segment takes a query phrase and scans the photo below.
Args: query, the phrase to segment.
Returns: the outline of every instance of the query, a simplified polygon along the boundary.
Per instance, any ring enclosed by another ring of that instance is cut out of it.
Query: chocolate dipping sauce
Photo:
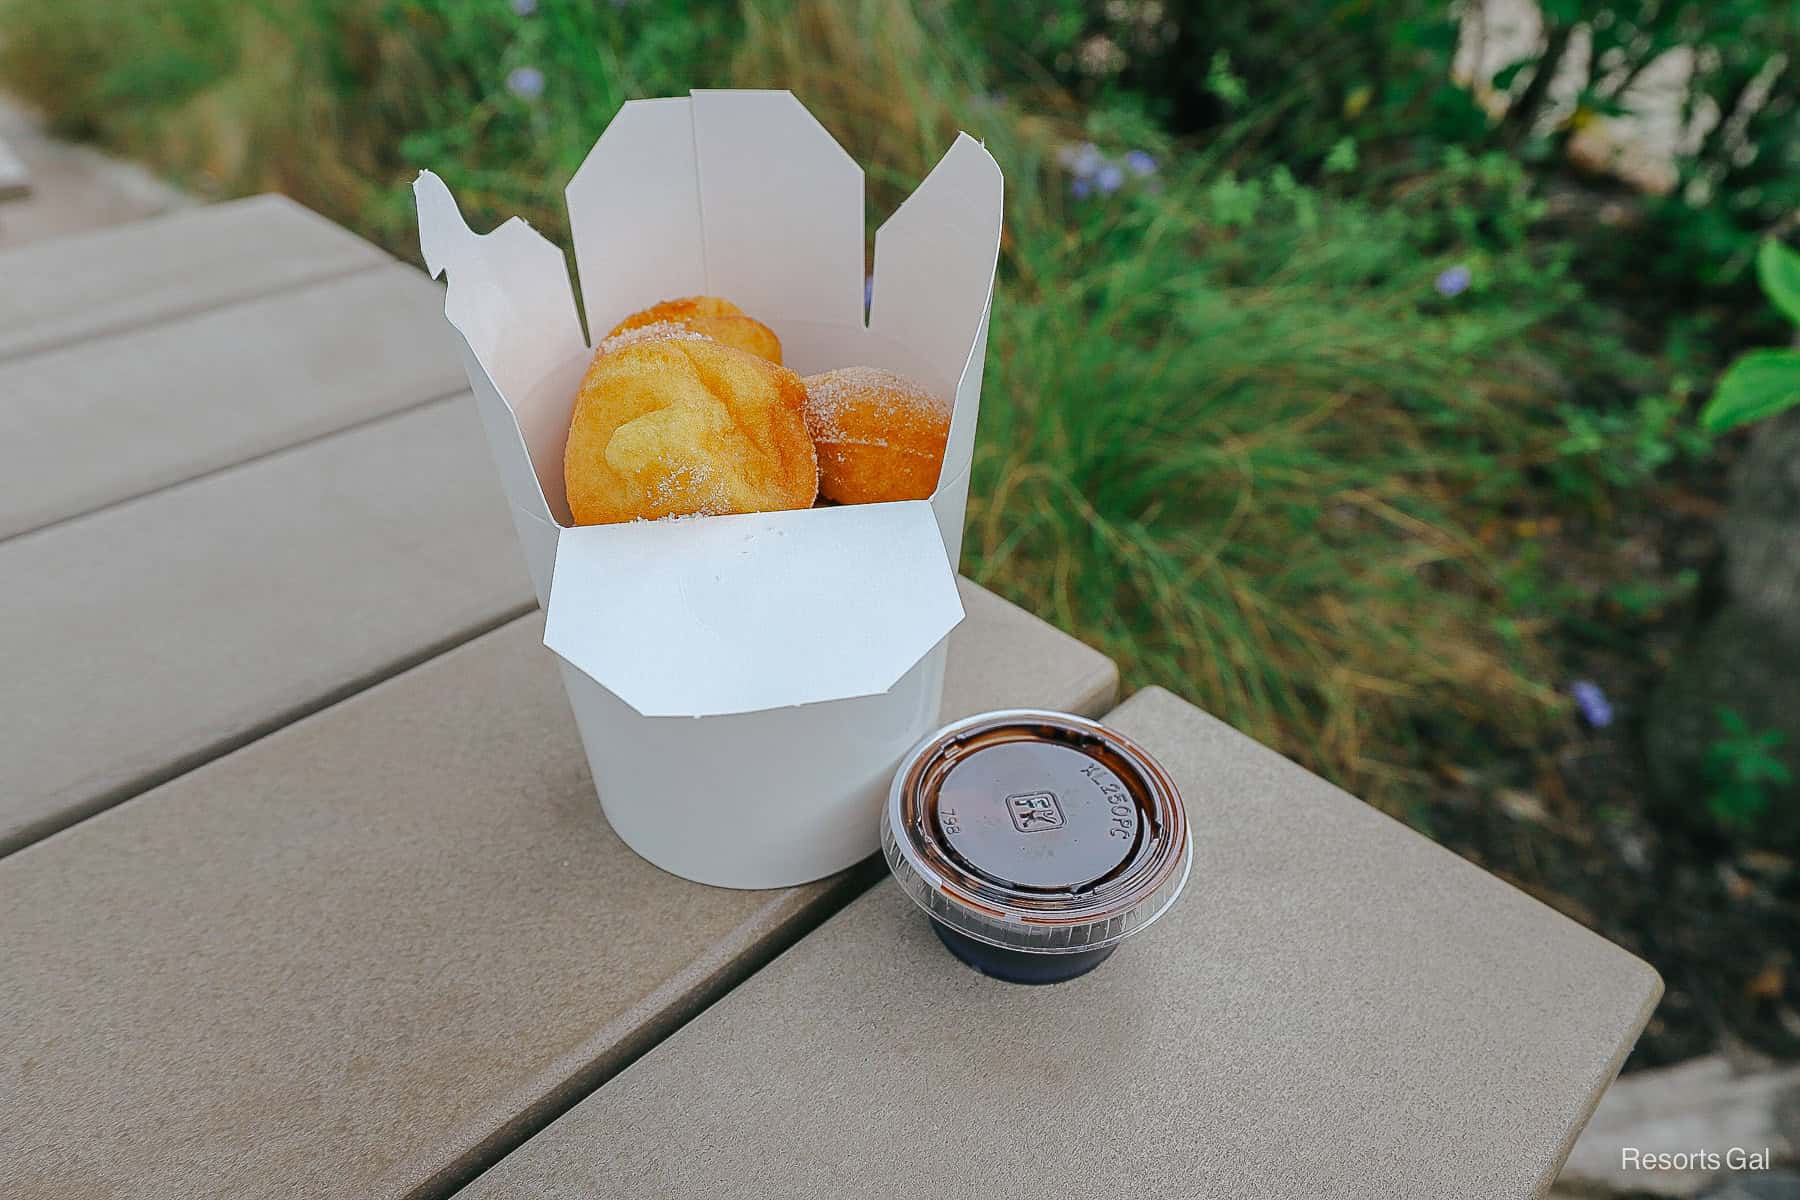
[[[1190,835],[1177,789],[1150,754],[1120,734],[1085,718],[1043,710],[1006,710],[960,720],[925,739],[902,760],[891,788],[881,830],[884,853],[901,888],[929,914],[939,938],[959,959],[995,978],[1018,983],[1051,983],[1073,978],[1101,963],[1121,941],[1166,913],[1184,887],[1192,860]]]

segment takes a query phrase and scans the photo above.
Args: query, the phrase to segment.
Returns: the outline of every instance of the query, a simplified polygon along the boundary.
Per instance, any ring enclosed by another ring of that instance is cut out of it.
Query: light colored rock
[[[1734,1146],[1749,1151],[1771,1150],[1775,1164],[1800,1159],[1800,1065],[1746,1072],[1735,1069],[1723,1055],[1711,1055],[1665,1069],[1633,1073],[1617,1081],[1603,1099],[1565,1165],[1559,1184],[1674,1197],[1699,1197],[1722,1173],[1706,1169],[1654,1170],[1626,1167],[1623,1156],[1626,1148],[1657,1154],[1725,1153]],[[1753,1184],[1755,1175],[1742,1175],[1745,1186]]]
[[[0,137],[0,202],[24,198],[30,191],[30,172],[4,137]]]
[[[1676,184],[1675,156],[1692,151],[1718,119],[1718,111],[1703,104],[1689,117],[1682,113],[1683,96],[1693,69],[1693,50],[1678,46],[1651,63],[1622,94],[1626,115],[1602,118],[1573,134],[1567,149],[1571,159],[1588,170],[1613,174],[1643,191],[1661,194]],[[1494,92],[1486,83],[1497,71],[1539,52],[1544,34],[1542,12],[1533,0],[1476,0],[1465,7],[1452,77],[1472,90],[1478,103],[1496,118],[1506,110],[1509,96]],[[1585,28],[1577,28],[1551,88],[1544,120],[1545,131],[1568,117],[1591,75],[1591,38]]]
[[[1793,1200],[1800,1195],[1800,1174],[1778,1170],[1766,1174],[1740,1175],[1724,1180],[1716,1187],[1706,1193],[1702,1200]]]

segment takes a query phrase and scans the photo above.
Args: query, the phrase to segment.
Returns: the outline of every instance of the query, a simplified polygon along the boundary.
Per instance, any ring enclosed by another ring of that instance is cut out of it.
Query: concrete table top
[[[175,318],[44,352],[0,361],[0,539],[398,410],[462,392],[467,386],[453,332],[442,315],[442,291],[412,267],[391,262],[190,316]]]
[[[866,872],[776,893],[707,889],[660,872],[626,850],[605,826],[554,665],[534,613],[0,861],[0,888],[9,908],[0,941],[0,1155],[16,1197],[379,1197],[445,1193],[763,963],[868,879]],[[1050,705],[1098,712],[1112,702],[1117,676],[1108,659],[966,582],[967,619],[952,635],[946,682],[947,716],[999,706]],[[319,623],[353,630],[341,597]]]
[[[1040,989],[994,982],[953,960],[891,881],[866,894],[475,1181],[463,1198],[1048,1196],[1498,1200],[1541,1195],[1647,1019],[1662,985],[1646,964],[1165,692],[1142,692],[1108,719],[1163,759],[1184,789],[1197,837],[1190,889],[1170,915],[1084,978]]]
[[[99,231],[36,242],[0,253],[0,358],[91,339],[155,321],[196,312],[393,261],[380,250],[282,196],[265,195],[176,213]]]
[[[262,196],[0,252],[0,634],[9,694],[24,698],[0,725],[0,855],[531,608],[532,596],[435,284],[352,235],[280,196]]]
[[[15,848],[536,606],[472,402],[465,394],[283,451],[0,543],[0,653],[11,703],[0,727],[0,853]]]

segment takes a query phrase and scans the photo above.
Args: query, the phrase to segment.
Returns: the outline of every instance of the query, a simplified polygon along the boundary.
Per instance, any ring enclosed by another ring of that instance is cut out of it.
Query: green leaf
[[[1322,169],[1325,174],[1342,174],[1356,171],[1358,164],[1357,146],[1353,137],[1345,136],[1333,144],[1326,156]]]
[[[1538,60],[1536,57],[1526,57],[1518,60],[1499,70],[1490,78],[1490,86],[1496,91],[1505,92],[1510,90],[1520,73],[1529,66],[1535,65]]]
[[[1700,416],[1700,424],[1710,433],[1721,433],[1747,423],[1778,414],[1800,403],[1800,352],[1781,349],[1761,349],[1747,352],[1734,361],[1724,374]]]
[[[1214,53],[1205,81],[1206,88],[1229,108],[1237,108],[1248,100],[1247,89],[1243,79],[1233,73],[1231,69],[1229,53],[1223,49]]]
[[[1757,272],[1762,289],[1766,296],[1789,320],[1800,326],[1800,254],[1773,238],[1768,238],[1760,247],[1757,259]]]

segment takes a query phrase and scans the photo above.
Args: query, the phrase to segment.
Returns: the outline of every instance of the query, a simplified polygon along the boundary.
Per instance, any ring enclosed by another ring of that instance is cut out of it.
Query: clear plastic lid
[[[1108,947],[1151,923],[1169,909],[1186,883],[1192,856],[1190,832],[1176,787],[1161,766],[1142,748],[1106,726],[1069,714],[1035,710],[1008,710],[967,717],[926,738],[901,761],[881,823],[884,854],[899,884],[935,921],[986,944],[1029,953],[1064,954]]]

